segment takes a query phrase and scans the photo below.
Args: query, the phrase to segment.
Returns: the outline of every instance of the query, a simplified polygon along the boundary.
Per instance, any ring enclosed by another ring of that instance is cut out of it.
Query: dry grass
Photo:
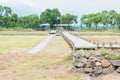
[[[109,44],[111,42],[115,43],[116,41],[118,45],[119,43],[120,45],[120,36],[82,36],[88,40],[91,40],[93,42],[100,43],[100,44],[104,42],[104,43]]]
[[[68,42],[67,44],[66,41],[61,37],[57,36],[53,38],[49,44],[48,42],[48,45],[40,52],[42,53],[46,53],[55,54],[53,53],[60,54],[71,53],[71,49],[69,45],[68,46]]]
[[[54,37],[53,39],[48,45],[45,49],[43,49],[42,53],[38,54],[11,54],[5,55],[7,54],[0,55],[0,80],[81,80],[80,78],[80,74],[75,73],[71,73],[67,71],[68,67],[71,63],[71,60],[66,59],[64,59],[70,55],[71,50],[68,44],[64,41],[62,37]],[[58,50],[59,49],[61,50]]]
[[[116,36],[120,35],[120,33],[119,32],[109,31],[82,31],[78,32],[78,35],[84,36],[88,35],[86,36],[96,36],[94,35],[99,36]]]
[[[16,35],[45,35],[49,33],[48,31],[0,31],[0,35],[8,34],[9,36],[9,34]]]
[[[46,37],[44,36],[0,36],[0,52],[9,53],[10,52],[14,52],[27,51],[27,50],[41,41]]]

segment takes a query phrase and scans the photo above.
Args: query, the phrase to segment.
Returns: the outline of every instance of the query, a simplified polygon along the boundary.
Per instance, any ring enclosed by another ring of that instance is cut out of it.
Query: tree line
[[[78,16],[71,14],[69,14],[61,15],[61,13],[57,8],[53,9],[47,9],[40,14],[41,15],[33,14],[29,15],[20,17],[15,13],[13,13],[11,8],[7,6],[4,6],[0,5],[0,29],[4,29],[2,28],[9,29],[21,29],[19,30],[24,29],[38,29],[40,28],[40,24],[46,24],[46,23],[50,24],[50,29],[55,29],[54,23],[55,24],[67,24],[69,25],[73,23],[77,23],[77,20]],[[82,17],[80,19],[81,24],[80,26],[82,29],[85,25],[88,29],[93,29],[93,25],[95,29],[99,29],[101,25],[104,30],[108,29],[109,27],[112,28],[116,28],[116,26],[119,30],[120,28],[120,14],[113,10],[109,11],[103,11],[98,13],[92,14],[82,15]],[[70,29],[70,26],[68,26],[67,29]]]
[[[40,24],[46,24],[46,23],[50,24],[50,28],[53,29],[54,29],[54,25],[53,27],[54,24],[58,24],[62,23],[69,24],[73,22],[73,21],[77,21],[77,16],[75,15],[70,14],[62,15],[61,14],[59,10],[57,8],[53,9],[47,9],[39,15],[35,14],[33,14],[26,16],[18,17],[18,16],[17,14],[12,12],[11,8],[7,6],[4,6],[0,5],[0,29],[4,28],[9,29],[27,29],[31,28],[32,29],[36,29],[40,28]]]
[[[105,30],[109,28],[113,29],[115,29],[113,28],[120,29],[120,14],[113,10],[108,11],[104,10],[104,11],[98,13],[92,14],[83,15],[80,20],[81,22],[81,26],[82,28],[84,24],[85,25],[90,29],[92,29],[93,25],[95,28],[96,29],[97,29],[101,28]]]

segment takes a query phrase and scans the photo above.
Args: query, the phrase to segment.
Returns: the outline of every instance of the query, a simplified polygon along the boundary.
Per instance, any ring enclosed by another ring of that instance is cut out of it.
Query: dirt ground
[[[91,42],[101,43],[99,44],[103,43],[108,44],[111,42],[113,43],[117,42],[115,43],[120,44],[120,36],[81,36],[83,37],[87,39],[87,40],[91,40]]]
[[[85,79],[85,75],[84,74],[76,73],[71,73],[68,69],[72,61],[72,60],[68,58],[70,58],[70,54],[72,51],[70,47],[67,43],[63,38],[58,36],[59,37],[54,37],[51,42],[47,44],[49,45],[45,47],[40,53],[36,54],[21,53],[11,54],[1,54],[0,57],[0,80],[120,80],[120,75],[116,74],[111,74],[104,76],[96,77],[98,78]]]
[[[80,75],[77,73],[70,73],[68,70],[69,65],[70,65],[72,60],[70,59],[69,58],[71,51],[71,49],[64,39],[61,37],[54,37],[52,41],[45,47],[41,53],[35,54],[22,53],[12,54],[1,54],[0,57],[0,80],[80,80]]]
[[[104,76],[100,76],[96,78],[91,78],[91,80],[120,80],[120,74],[116,74],[112,73],[113,74],[109,74]]]

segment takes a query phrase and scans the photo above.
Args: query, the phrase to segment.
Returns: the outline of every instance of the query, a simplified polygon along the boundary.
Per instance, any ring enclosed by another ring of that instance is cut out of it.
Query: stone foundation
[[[120,73],[120,60],[108,60],[110,59],[106,56],[104,56],[99,52],[97,52],[93,54],[88,54],[83,51],[84,50],[79,50],[73,57],[73,61],[71,67],[73,70],[81,73],[87,74],[91,76],[97,76],[109,74],[115,72]]]

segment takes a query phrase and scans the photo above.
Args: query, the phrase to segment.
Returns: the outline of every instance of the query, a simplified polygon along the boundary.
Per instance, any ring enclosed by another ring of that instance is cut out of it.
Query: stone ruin
[[[96,52],[93,54],[88,54],[83,51],[84,50],[79,50],[73,57],[73,61],[71,67],[71,69],[75,71],[76,72],[85,73],[83,74],[88,74],[90,76],[97,77],[97,76],[109,74],[115,72],[120,73],[120,60],[110,60],[107,56],[103,56],[100,52]]]

